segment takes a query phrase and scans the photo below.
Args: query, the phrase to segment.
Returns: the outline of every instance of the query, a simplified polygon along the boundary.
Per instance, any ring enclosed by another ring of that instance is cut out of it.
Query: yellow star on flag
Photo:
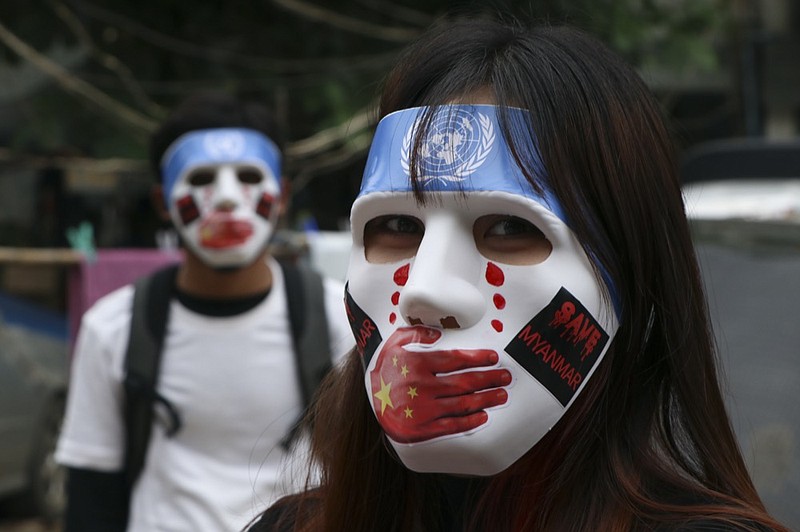
[[[398,359],[396,355],[392,357],[393,366],[397,367],[395,366],[397,366]]]
[[[373,395],[381,401],[381,414],[383,415],[387,403],[393,410],[394,406],[391,399],[390,393],[391,391],[391,383],[386,384],[381,375],[380,379],[381,387],[380,391]]]
[[[406,365],[403,365],[401,369],[401,374],[405,377],[408,375],[409,371],[409,370]]]
[[[413,416],[413,410],[409,408],[411,407],[406,407],[404,411],[406,419],[407,418],[412,418]]]
[[[416,387],[412,387],[410,385],[407,393],[412,399],[418,396],[418,393]]]

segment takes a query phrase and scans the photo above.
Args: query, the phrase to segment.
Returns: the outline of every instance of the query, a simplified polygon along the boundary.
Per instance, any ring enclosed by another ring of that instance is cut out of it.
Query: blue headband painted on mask
[[[417,172],[422,191],[441,192],[501,191],[523,196],[540,203],[566,223],[565,215],[558,201],[540,180],[543,193],[538,193],[526,178],[513,158],[499,126],[498,107],[491,105],[459,105],[442,105],[435,110],[426,133],[417,151]],[[418,127],[429,108],[417,107],[394,112],[384,117],[378,124],[369,154],[359,196],[379,191],[406,192],[413,190],[410,179],[411,154],[416,141]],[[508,108],[506,112],[511,131],[528,131],[528,113],[522,109]],[[544,175],[544,169],[537,150],[531,145],[529,154],[533,167],[530,172],[534,175]]]
[[[227,163],[252,163],[266,166],[277,180],[281,174],[281,154],[276,144],[265,135],[255,130],[243,128],[217,128],[192,131],[181,136],[170,145],[162,158],[161,166],[164,183],[165,197],[170,198],[175,183],[187,168],[202,165],[215,165]]]
[[[424,192],[447,192],[500,191],[522,196],[538,203],[550,211],[569,227],[570,224],[560,203],[540,178],[539,183],[542,193],[537,192],[526,178],[513,157],[500,129],[498,107],[493,105],[456,104],[437,107],[417,151],[418,182]],[[385,116],[378,125],[374,136],[363,176],[359,197],[375,192],[409,192],[413,190],[410,178],[411,154],[414,150],[419,125],[429,108],[417,107],[398,111]],[[529,132],[529,116],[527,111],[516,108],[505,109],[510,131]],[[528,148],[532,176],[545,176],[545,170],[537,148],[524,139],[518,139],[518,149]],[[621,314],[619,294],[607,271],[592,256],[592,261],[596,263],[607,286],[618,318]]]

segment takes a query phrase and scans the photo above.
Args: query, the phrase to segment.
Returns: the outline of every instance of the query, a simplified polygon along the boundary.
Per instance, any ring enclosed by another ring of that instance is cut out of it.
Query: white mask
[[[172,220],[186,244],[204,263],[216,268],[242,267],[251,263],[260,255],[273,233],[279,212],[280,186],[280,153],[276,145],[262,133],[250,129],[220,128],[193,131],[183,135],[173,142],[163,156],[161,168],[164,179],[165,200]]]
[[[411,195],[408,173],[410,147],[422,108],[409,109],[386,116],[379,125],[371,149],[360,194],[351,211],[353,247],[348,275],[347,309],[357,344],[364,361],[366,390],[377,419],[403,463],[413,471],[488,476],[506,469],[535,445],[564,414],[583,388],[605,353],[617,329],[619,320],[604,295],[615,290],[598,281],[589,259],[567,224],[555,198],[536,193],[515,165],[500,133],[494,105],[458,105],[439,108],[421,148],[419,166],[423,189],[436,199],[421,207]],[[478,249],[473,229],[477,219],[495,214],[515,216],[539,228],[553,248],[538,264],[511,265],[485,258]],[[363,230],[369,221],[384,215],[412,216],[424,225],[424,234],[414,257],[389,263],[367,262]],[[508,109],[510,120],[526,120],[524,110]]]

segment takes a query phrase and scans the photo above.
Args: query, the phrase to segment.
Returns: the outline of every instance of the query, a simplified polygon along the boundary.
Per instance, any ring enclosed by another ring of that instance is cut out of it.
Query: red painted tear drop
[[[492,263],[488,263],[486,270],[486,279],[489,284],[495,286],[502,286],[504,282],[504,274],[502,270],[496,265]]]
[[[493,301],[496,308],[500,310],[504,309],[506,302],[505,298],[501,295],[496,293],[493,297]]]
[[[410,264],[406,264],[399,268],[394,274],[394,281],[398,286],[403,286],[407,283],[408,279]]]

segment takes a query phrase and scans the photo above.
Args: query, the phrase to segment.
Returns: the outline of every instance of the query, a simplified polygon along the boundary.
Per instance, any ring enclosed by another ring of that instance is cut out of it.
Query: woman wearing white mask
[[[654,98],[633,70],[594,39],[570,28],[525,28],[484,19],[445,20],[409,47],[384,84],[377,127],[360,192],[350,214],[354,241],[345,302],[358,349],[320,397],[315,418],[315,456],[323,471],[322,486],[285,499],[264,514],[251,530],[412,531],[785,530],[765,512],[743,463],[721,399],[704,296],[683,208],[673,149]]]

